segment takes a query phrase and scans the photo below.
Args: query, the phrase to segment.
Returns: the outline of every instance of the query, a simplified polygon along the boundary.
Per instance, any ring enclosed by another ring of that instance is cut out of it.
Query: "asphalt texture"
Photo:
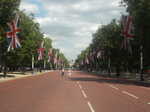
[[[0,83],[0,112],[150,112],[150,88],[129,83],[117,81],[112,81],[115,79],[94,76],[91,74],[78,71],[74,71],[66,72],[64,78],[59,71],[54,71],[52,72],[44,73],[43,75],[27,77],[25,78],[9,81]]]

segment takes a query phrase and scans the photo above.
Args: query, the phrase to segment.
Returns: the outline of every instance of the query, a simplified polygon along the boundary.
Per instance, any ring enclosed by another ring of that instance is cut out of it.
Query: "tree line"
[[[121,71],[126,72],[142,73],[141,78],[143,81],[143,74],[144,72],[148,72],[150,68],[150,51],[149,53],[150,47],[150,37],[149,39],[150,33],[150,2],[149,0],[123,0],[119,3],[122,7],[126,7],[126,13],[132,17],[133,25],[133,31],[134,37],[131,39],[126,39],[122,34],[123,27],[122,22],[122,17],[118,20],[113,20],[108,24],[100,26],[94,34],[92,35],[93,37],[91,44],[84,50],[81,53],[76,60],[74,66],[78,68],[78,69],[92,71],[107,71],[109,76],[111,71],[112,72],[116,72],[116,75],[119,76]]]
[[[34,19],[34,15],[32,14],[28,15],[23,11],[19,10],[19,8],[21,0],[1,0],[0,3],[0,71],[4,70],[4,71],[8,70],[12,70],[11,71],[20,69],[25,70],[25,68],[31,68],[32,66],[33,57],[34,59],[34,63],[36,68],[43,67],[43,63],[45,62],[45,68],[50,69],[57,69],[62,67],[69,66],[68,60],[66,58],[63,53],[61,53],[59,49],[57,49],[53,48],[52,43],[52,39],[51,41],[50,37],[44,37],[44,34],[41,32],[39,23],[36,23]],[[7,24],[9,22],[15,19],[17,13],[19,16],[18,26],[21,30],[21,32],[17,34],[21,44],[21,47],[14,50],[12,50],[9,52],[7,51],[9,44],[8,38],[6,37],[6,33],[9,29],[10,30]],[[44,48],[45,48],[44,52],[44,56],[43,60],[38,61],[37,59],[38,57],[38,48],[39,48],[42,41],[44,41]],[[52,53],[50,62],[47,61],[49,57],[48,54],[49,49],[52,49]],[[57,60],[57,63],[54,63],[54,59]],[[57,52],[57,56],[56,58],[56,54]],[[61,59],[61,63],[60,65],[60,61]]]

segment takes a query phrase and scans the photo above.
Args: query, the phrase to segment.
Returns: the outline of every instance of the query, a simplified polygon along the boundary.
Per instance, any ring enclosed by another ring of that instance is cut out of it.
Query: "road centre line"
[[[140,98],[126,91],[122,91],[122,93],[123,93],[136,99],[138,99]]]
[[[84,98],[87,98],[87,96],[83,90],[81,90],[82,94],[83,94]]]
[[[82,87],[79,83],[79,87],[82,91]]]
[[[81,89],[82,95],[83,93],[84,98],[87,98],[87,96],[83,89],[82,88],[82,87],[79,82],[78,80],[77,83],[78,84],[80,89]],[[95,112],[95,111],[92,106],[90,102],[89,101],[87,102],[89,109],[90,107],[91,112]]]
[[[150,90],[150,88],[145,87],[141,87],[139,88]]]
[[[91,111],[91,112],[95,112],[95,111],[92,106],[90,102],[89,101],[87,102],[89,107]]]
[[[78,81],[77,80],[77,84],[78,84],[80,89],[82,90],[82,87]]]
[[[112,85],[109,85],[110,87],[114,89],[118,90],[120,89]]]

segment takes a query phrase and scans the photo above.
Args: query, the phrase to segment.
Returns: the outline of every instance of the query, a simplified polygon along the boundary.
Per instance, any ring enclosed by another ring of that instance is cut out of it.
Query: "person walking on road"
[[[61,72],[61,74],[62,78],[63,78],[65,74],[64,67]]]

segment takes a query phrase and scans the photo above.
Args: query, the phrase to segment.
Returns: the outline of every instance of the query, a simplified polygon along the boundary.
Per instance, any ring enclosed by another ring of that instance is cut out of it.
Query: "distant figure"
[[[71,75],[71,70],[68,70],[68,76],[71,77],[72,73]]]
[[[64,77],[65,74],[64,67],[61,72],[61,76]]]

